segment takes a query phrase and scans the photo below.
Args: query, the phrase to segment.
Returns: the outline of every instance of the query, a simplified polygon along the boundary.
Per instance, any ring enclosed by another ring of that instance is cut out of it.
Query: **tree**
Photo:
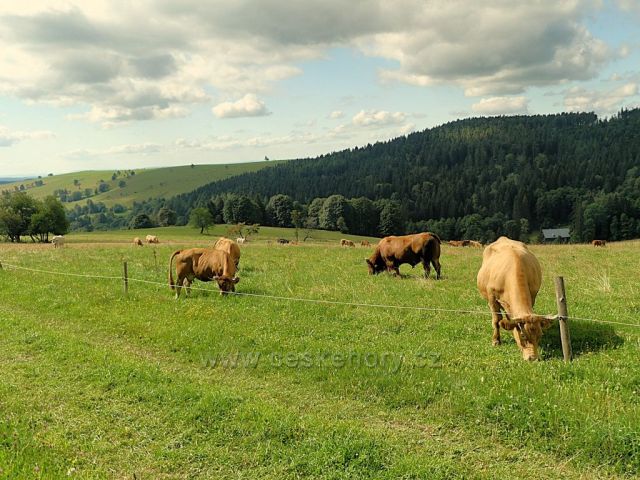
[[[405,224],[399,201],[386,200],[380,203],[382,203],[379,220],[379,233],[385,236],[392,235],[396,235],[404,233],[405,228]]]
[[[37,204],[37,211],[31,217],[29,233],[32,237],[37,236],[41,242],[48,242],[48,236],[50,232],[56,235],[63,235],[68,232],[70,225],[69,221],[66,216],[64,208],[61,202],[52,196],[47,196],[44,201]]]
[[[154,226],[153,223],[148,215],[143,213],[141,214],[135,215],[132,219],[130,223],[130,229],[138,229],[151,228]]]
[[[157,214],[158,226],[166,226],[175,225],[177,220],[177,215],[175,211],[166,207],[162,207]]]
[[[240,237],[246,239],[250,236],[259,233],[260,227],[258,224],[248,225],[244,223],[240,223],[230,226],[227,230],[227,234],[231,237]]]
[[[292,224],[291,217],[291,213],[293,209],[293,200],[287,195],[279,194],[271,197],[266,206],[266,211],[268,218],[272,225],[280,227],[290,227]]]
[[[299,241],[299,231],[302,227],[304,223],[302,214],[299,210],[295,209],[291,211],[291,220],[295,229],[295,233],[296,241]]]
[[[214,224],[212,216],[208,209],[201,207],[192,210],[189,219],[189,224],[196,228],[200,228],[200,234],[203,234],[206,229],[207,231],[209,227]]]
[[[126,181],[124,180],[120,180],[118,183],[119,188],[124,188],[126,185]]]
[[[338,230],[337,222],[340,217],[344,217],[347,203],[345,197],[341,195],[330,195],[324,202],[319,214],[319,227],[326,230]]]
[[[22,192],[3,197],[0,207],[0,232],[8,237],[11,242],[20,242],[20,237],[29,233],[31,218],[34,213],[36,213],[38,206],[37,202],[27,194]]]

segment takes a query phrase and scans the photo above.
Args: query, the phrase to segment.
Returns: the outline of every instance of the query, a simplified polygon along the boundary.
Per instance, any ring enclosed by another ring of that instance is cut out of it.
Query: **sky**
[[[81,170],[137,168],[208,163],[227,163],[310,157],[405,135],[464,117],[591,111],[605,117],[640,105],[640,0],[207,0],[77,0],[0,0],[0,177],[55,174]]]

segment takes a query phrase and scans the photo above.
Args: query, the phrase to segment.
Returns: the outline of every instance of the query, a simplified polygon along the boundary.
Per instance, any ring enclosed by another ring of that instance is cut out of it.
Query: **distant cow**
[[[369,270],[369,274],[377,274],[383,271],[395,272],[395,275],[400,275],[399,268],[401,264],[408,263],[413,267],[422,261],[425,279],[430,275],[430,262],[436,271],[436,278],[439,279],[441,275],[441,266],[439,261],[441,241],[438,236],[432,233],[421,233],[412,235],[384,237],[378,244],[372,256],[366,260]]]
[[[158,244],[159,242],[158,237],[154,235],[146,235],[145,239],[148,244]]]
[[[279,244],[288,244],[290,243],[289,240],[283,238],[279,238],[275,241]]]
[[[463,242],[467,242],[464,246],[474,247],[475,248],[481,248],[482,246],[482,244],[480,242],[472,240],[466,240]]]
[[[355,243],[353,241],[345,239],[341,239],[340,243],[342,247],[355,247]]]
[[[234,261],[226,252],[213,248],[194,248],[175,251],[170,258],[169,269],[169,285],[172,290],[176,289],[176,299],[180,297],[181,288],[185,286],[187,295],[189,294],[191,285],[196,278],[204,282],[215,280],[222,294],[235,291],[235,285],[240,281],[236,274],[236,267]],[[177,282],[174,283],[172,264],[175,256]]]
[[[371,245],[371,244],[368,240],[364,240],[360,242],[360,245],[363,247],[370,247]]]
[[[240,237],[236,239],[236,243],[240,245],[244,244],[246,240],[245,238]]]
[[[62,247],[64,244],[64,236],[60,235],[55,235],[51,240],[51,242],[54,246],[54,248]]]
[[[591,242],[594,247],[604,247],[606,244],[606,240],[594,240]]]
[[[447,243],[451,246],[455,247],[459,247],[463,246],[463,241],[451,240]]]
[[[483,253],[483,262],[477,276],[477,286],[480,293],[487,301],[492,314],[493,332],[493,345],[501,344],[500,327],[511,330],[525,360],[536,360],[538,356],[538,345],[544,328],[548,328],[555,317],[537,315],[532,311],[536,297],[541,285],[542,277],[541,267],[537,259],[528,249],[524,243],[500,237],[497,241],[487,246]],[[506,319],[502,318],[501,309]]]
[[[137,246],[143,246],[143,242],[142,241],[139,237],[135,237],[133,240],[133,244]]]
[[[241,254],[240,249],[237,243],[230,239],[224,237],[220,237],[214,245],[214,248],[226,252],[230,257],[236,266],[237,269],[239,263]]]

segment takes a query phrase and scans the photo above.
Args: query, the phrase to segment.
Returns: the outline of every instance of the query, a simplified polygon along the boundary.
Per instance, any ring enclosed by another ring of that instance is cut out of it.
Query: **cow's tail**
[[[174,252],[170,258],[169,267],[169,275],[168,273],[169,285],[172,291],[175,289],[175,285],[172,273],[172,266],[174,257],[182,251],[178,250]]]

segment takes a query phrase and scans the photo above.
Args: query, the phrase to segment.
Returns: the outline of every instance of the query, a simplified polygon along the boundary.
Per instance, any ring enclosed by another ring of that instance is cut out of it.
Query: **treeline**
[[[20,242],[22,237],[29,236],[33,241],[48,242],[50,234],[59,235],[67,233],[70,226],[63,206],[55,197],[50,196],[41,201],[34,198],[23,192],[5,193],[0,197],[0,236],[4,236],[12,242]]]
[[[207,206],[217,218],[252,222],[258,218],[268,225],[276,224],[266,205],[279,195],[285,195],[310,223],[317,219],[319,227],[372,235],[389,232],[402,233],[427,228],[447,238],[473,238],[486,241],[500,234],[511,232],[511,236],[520,236],[546,228],[570,225],[573,241],[586,241],[595,238],[618,240],[640,236],[640,109],[622,111],[611,119],[600,120],[592,113],[480,118],[461,120],[396,139],[308,159],[286,162],[275,167],[233,177],[207,185],[161,203],[177,213],[178,218],[187,219],[192,208]],[[343,211],[334,221],[326,218],[324,224],[316,212],[331,198],[326,211]],[[157,209],[158,203],[150,202],[144,208]]]

